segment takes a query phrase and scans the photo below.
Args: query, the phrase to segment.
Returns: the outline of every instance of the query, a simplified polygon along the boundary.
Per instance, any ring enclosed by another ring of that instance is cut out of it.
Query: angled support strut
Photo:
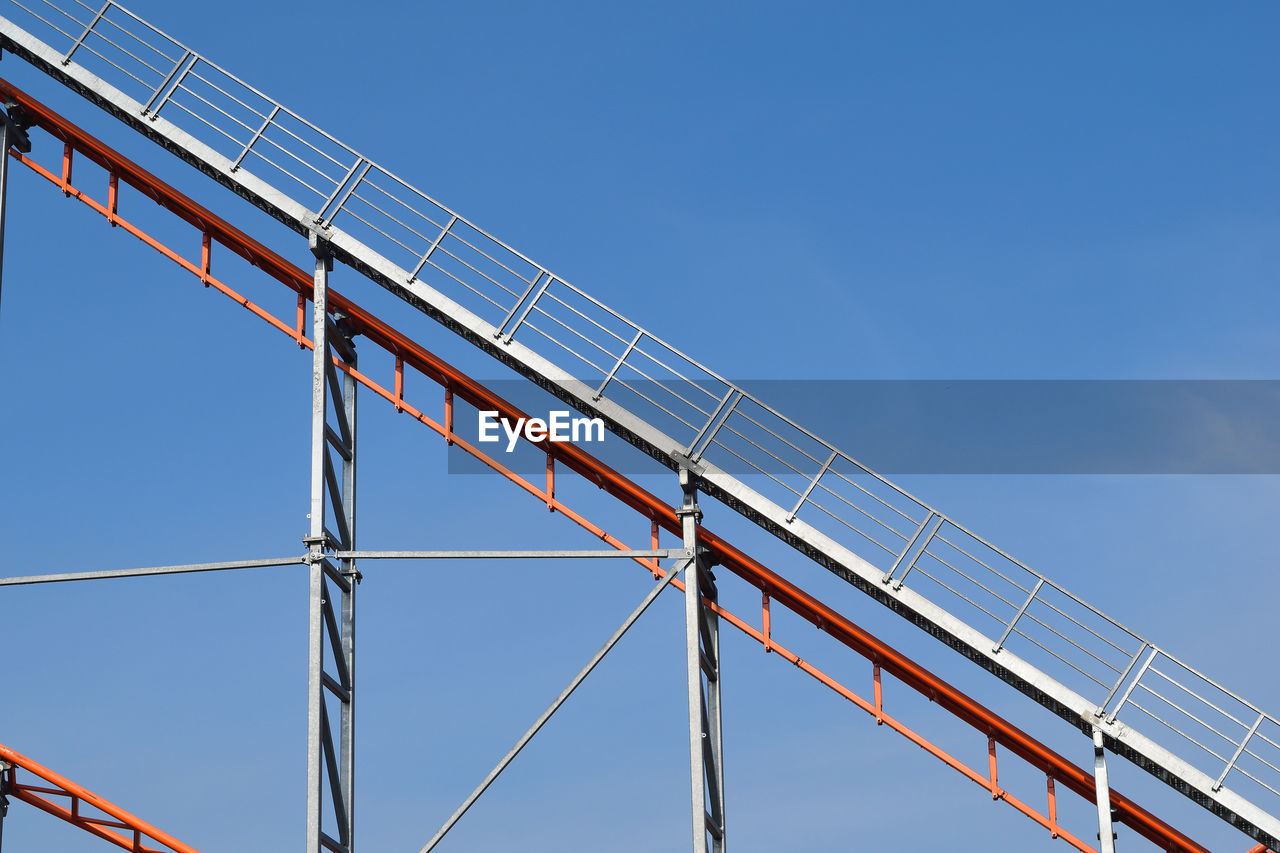
[[[327,283],[333,264],[328,245],[313,234],[310,246],[315,257],[312,382],[310,520],[306,559],[309,566],[309,628],[306,827],[307,853],[352,853],[354,829],[353,798],[354,762],[355,590],[360,577],[354,556],[337,557],[338,552],[349,554],[355,550],[356,384],[350,373],[336,369],[335,360],[353,369],[356,365],[355,349],[340,319],[329,318]],[[332,834],[325,831],[323,802],[327,789],[336,828]],[[330,699],[339,705],[336,739]],[[336,603],[332,587],[339,591]]]
[[[726,850],[725,833],[721,714],[719,619],[707,604],[717,604],[717,590],[711,566],[698,542],[702,514],[697,503],[697,491],[690,470],[682,467],[679,476],[684,499],[675,512],[681,521],[685,548],[691,553],[684,568],[690,760],[693,853],[722,853]]]
[[[419,853],[431,853],[458,822],[576,690],[683,568],[677,563],[672,565],[636,608],[562,691],[551,704],[446,821]]]

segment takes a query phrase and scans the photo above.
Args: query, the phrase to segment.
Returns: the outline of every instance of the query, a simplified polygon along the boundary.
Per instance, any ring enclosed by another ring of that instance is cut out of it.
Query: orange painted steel
[[[6,746],[0,745],[0,760],[10,765],[6,771],[9,795],[68,822],[124,849],[138,853],[198,853],[195,849],[177,840],[124,810]],[[19,768],[48,784],[28,784],[18,773]],[[84,803],[108,816],[104,818],[81,813]],[[143,846],[146,838],[162,846],[158,847]],[[67,799],[65,807],[58,799]]]
[[[715,561],[762,592],[762,627],[758,629],[725,609],[708,602],[720,617],[872,716],[878,725],[886,725],[1042,826],[1081,852],[1095,849],[1057,824],[1056,794],[1059,785],[1094,803],[1094,776],[793,585],[705,527],[699,535]],[[71,196],[104,215],[114,227],[121,227],[305,347],[312,346],[304,333],[304,301],[311,295],[312,277],[308,274],[0,78],[0,95],[17,102],[36,125],[65,143],[61,175],[12,150],[9,154]],[[506,419],[526,417],[522,411],[333,290],[327,293],[331,312],[343,315],[353,330],[395,357],[395,367],[390,389],[335,359],[335,365],[366,387],[533,496],[612,546],[627,551],[630,547],[562,502],[554,493],[555,463],[580,475],[651,521],[651,542],[656,542],[659,528],[680,536],[681,526],[673,507],[570,443],[532,442],[548,455],[546,488],[540,488],[452,432],[455,395],[480,410],[496,410]],[[883,671],[977,729],[988,742],[988,775],[977,772],[885,712],[882,688]],[[776,602],[872,662],[874,700],[866,700],[777,642],[770,628],[770,605]],[[286,323],[241,295],[210,273],[210,254],[215,241],[298,293],[298,310],[294,323]],[[118,215],[118,186],[120,179],[194,227],[201,233],[201,263],[193,263]],[[1168,852],[1209,853],[1203,847],[1124,796],[1112,791],[1111,801],[1119,822]],[[998,786],[996,745],[1046,774],[1046,811],[1042,812]],[[404,399],[404,368],[408,366],[445,388],[444,414],[440,423]],[[105,205],[70,184],[73,151],[89,158],[109,172],[109,199]],[[662,574],[655,559],[634,558],[657,577]]]

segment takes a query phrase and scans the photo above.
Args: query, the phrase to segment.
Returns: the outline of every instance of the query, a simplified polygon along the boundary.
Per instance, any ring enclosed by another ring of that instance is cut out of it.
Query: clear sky
[[[172,3],[132,0],[130,8],[727,376],[764,379],[1279,379],[1280,160],[1275,49],[1280,13],[1272,4],[1141,3],[1029,9],[1025,4],[683,3]],[[306,531],[309,358],[252,317],[18,167],[9,190],[0,353],[9,373],[0,425],[6,455],[0,528],[6,575],[298,554]],[[5,590],[0,739],[205,851],[295,849],[303,845],[306,583],[301,568]],[[364,850],[417,850],[646,591],[645,573],[612,563],[365,566],[360,603],[358,838]],[[1274,662],[1276,477],[911,476],[906,487],[1269,710],[1280,709]],[[728,819],[736,851],[1063,850],[1062,843],[776,658],[727,633],[724,645]],[[680,850],[688,834],[681,611],[676,599],[659,602],[439,850]],[[369,396],[361,420],[360,541],[364,548],[595,547],[592,538],[496,478],[448,474],[442,443]],[[709,500],[706,519],[765,562],[1084,764],[1090,744],[1034,704]],[[306,243],[11,55],[0,73],[306,267]],[[333,284],[483,379],[509,378],[501,367],[344,268]],[[1246,850],[1248,839],[1115,758],[1114,783],[1214,850]],[[18,803],[4,826],[11,849],[102,849],[100,843]],[[886,700],[904,717],[981,767],[985,743],[889,683]],[[779,622],[780,638],[866,692],[871,668],[804,626]],[[569,482],[565,494],[624,537],[644,544],[644,524]],[[169,235],[146,201],[129,195],[121,210]],[[657,470],[644,485],[678,502],[676,479]],[[37,158],[53,163],[61,148],[37,134]],[[1079,834],[1092,838],[1086,813],[1071,805]],[[1122,850],[1150,849],[1121,828]]]

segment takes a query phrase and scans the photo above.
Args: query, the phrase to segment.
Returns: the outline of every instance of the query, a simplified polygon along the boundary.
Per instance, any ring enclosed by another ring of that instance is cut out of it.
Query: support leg
[[[697,505],[697,491],[687,468],[679,472],[684,500],[676,512],[682,521],[684,544],[695,556],[689,560],[684,571],[690,751],[690,762],[693,853],[722,853],[726,850],[725,831],[721,720],[718,616],[704,604],[717,602],[717,591],[713,576],[697,542],[701,512]]]
[[[1115,853],[1115,837],[1113,829],[1111,807],[1109,794],[1110,790],[1102,734],[1101,730],[1095,727],[1093,731],[1095,783],[1099,825],[1099,853]]]
[[[11,125],[9,118],[6,114],[0,122],[0,296],[2,296],[2,285],[3,263],[5,216],[7,204],[8,154],[10,145]]]
[[[354,379],[336,369],[333,358],[355,367],[355,350],[340,321],[328,318],[327,283],[333,262],[326,245],[313,236],[311,246],[316,258],[314,286],[310,518],[307,560],[310,566],[309,613],[307,801],[306,853],[353,853],[355,589],[360,577],[353,558],[335,558],[334,551],[350,552],[355,550],[355,520],[356,400]],[[335,739],[329,706],[330,698],[339,703],[338,735]],[[335,834],[326,833],[326,791]],[[326,657],[334,672],[326,672]],[[340,593],[335,604],[332,587]]]
[[[15,121],[12,105],[6,104],[6,112],[0,115],[0,292],[2,292],[2,285],[5,223],[7,204],[7,192],[9,149],[15,147],[24,152],[30,152],[30,144],[25,130]]]
[[[9,775],[12,769],[12,767],[0,761],[0,851],[3,847],[3,831],[4,821],[7,816],[7,812],[9,803],[7,796],[9,789]]]
[[[340,559],[341,574],[349,581],[349,589],[344,591],[342,602],[342,649],[347,677],[347,696],[341,710],[341,784],[347,821],[348,853],[354,849],[354,794],[355,752],[354,748],[355,670],[355,609],[356,587],[362,579],[353,558]],[[344,373],[342,377],[345,415],[349,430],[348,455],[343,458],[342,497],[343,508],[351,550],[356,550],[356,423],[357,383],[353,376]],[[349,352],[348,365],[357,366],[353,346]]]

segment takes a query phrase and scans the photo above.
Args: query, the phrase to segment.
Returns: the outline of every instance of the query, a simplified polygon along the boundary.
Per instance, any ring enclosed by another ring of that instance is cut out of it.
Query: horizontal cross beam
[[[338,551],[332,555],[339,559],[494,559],[509,558],[532,559],[593,558],[648,558],[667,559],[686,558],[692,555],[685,548],[671,549],[629,550],[604,549],[498,550],[466,550]]]
[[[302,557],[288,557],[253,560],[191,564],[155,567],[21,576],[0,578],[0,586],[14,586],[75,581],[207,572],[304,564]]]

